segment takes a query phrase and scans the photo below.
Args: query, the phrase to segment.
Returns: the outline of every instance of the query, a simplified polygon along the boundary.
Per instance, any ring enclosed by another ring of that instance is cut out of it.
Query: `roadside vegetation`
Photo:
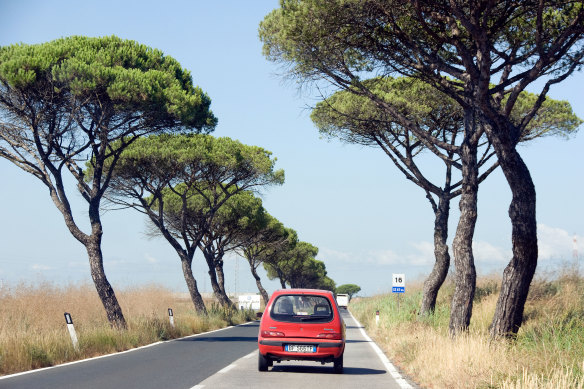
[[[451,335],[464,334],[469,329],[476,286],[476,271],[472,246],[477,217],[479,184],[495,169],[500,168],[512,194],[509,210],[513,256],[506,267],[490,329],[491,338],[514,337],[521,326],[530,285],[536,270],[538,257],[537,245],[536,190],[530,171],[518,150],[519,143],[546,135],[568,136],[576,131],[581,122],[568,108],[556,117],[570,118],[559,128],[555,120],[550,121],[544,102],[550,102],[548,92],[581,68],[584,57],[584,7],[571,1],[548,1],[530,2],[515,0],[500,2],[477,0],[472,2],[438,1],[405,1],[284,0],[260,22],[259,33],[265,57],[283,68],[283,78],[295,81],[301,88],[317,90],[322,94],[310,117],[325,136],[382,150],[407,179],[423,188],[435,214],[434,235],[436,263],[424,289],[421,312],[428,313],[434,310],[437,293],[448,273],[450,252],[447,244],[450,201],[459,195],[459,219],[452,243],[454,272],[449,327]],[[430,182],[412,158],[428,149],[444,163],[443,181]],[[564,101],[557,107],[569,108]]]
[[[448,327],[451,301],[455,286],[449,277],[439,294],[434,315],[419,318],[418,313],[422,296],[422,284],[409,286],[405,294],[401,295],[398,308],[397,294],[386,294],[368,298],[356,298],[351,301],[350,310],[392,361],[417,383],[426,388],[584,388],[584,277],[571,269],[565,269],[555,274],[536,277],[531,286],[524,314],[523,323],[514,340],[506,339],[493,340],[489,334],[489,327],[499,296],[500,280],[497,276],[484,277],[478,280],[471,323],[468,331],[451,338]],[[375,314],[376,310],[380,310],[380,322],[376,325]]]
[[[118,298],[127,318],[127,329],[116,329],[110,325],[99,298],[92,284],[76,284],[60,287],[48,282],[42,282],[34,285],[26,284],[0,288],[0,376],[126,350],[157,342],[204,332],[246,322],[256,317],[252,311],[234,311],[221,307],[210,300],[206,300],[208,315],[196,314],[188,294],[183,296],[157,285],[150,285],[120,290]],[[78,351],[74,349],[64,317],[65,311],[71,314],[79,343]],[[172,308],[174,316],[174,328],[170,324],[167,308]]]

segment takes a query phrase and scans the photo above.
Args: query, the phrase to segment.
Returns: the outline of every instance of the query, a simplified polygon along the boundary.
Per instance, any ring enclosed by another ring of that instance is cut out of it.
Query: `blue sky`
[[[362,287],[362,294],[370,295],[391,290],[391,273],[405,273],[407,282],[421,279],[430,272],[433,263],[432,244],[433,213],[423,191],[405,179],[380,150],[322,140],[309,118],[309,107],[316,102],[315,95],[278,75],[281,69],[263,57],[257,33],[258,23],[279,4],[277,0],[244,2],[238,1],[16,1],[0,0],[0,45],[19,43],[40,43],[71,35],[101,36],[115,35],[154,47],[175,58],[192,73],[193,79],[212,98],[212,109],[219,120],[214,136],[227,136],[269,149],[278,160],[277,166],[287,172],[285,185],[263,191],[264,206],[271,214],[299,233],[299,238],[320,248],[318,259],[325,262],[329,274],[338,284],[355,283]],[[5,160],[0,160],[0,279],[4,285],[45,280],[61,283],[90,281],[88,261],[84,248],[69,233],[43,185]],[[584,206],[582,200],[584,169],[584,135],[580,133],[570,140],[542,139],[520,149],[536,184],[541,277],[563,261],[572,261],[573,240],[576,236],[580,257],[584,251]],[[130,211],[118,211],[104,214],[104,263],[107,276],[116,288],[152,283],[160,283],[178,291],[186,291],[178,256],[163,239],[148,240],[144,234],[146,222],[140,214]],[[474,245],[478,276],[501,271],[511,257],[510,226],[507,214],[510,192],[502,174],[496,171],[481,187],[479,193],[479,213]],[[584,118],[584,75],[579,73],[551,90],[550,97],[569,101],[577,115]],[[232,257],[226,261],[226,286],[229,292],[257,291],[244,259]],[[194,264],[196,277],[202,290],[210,292],[203,258],[196,256]],[[86,207],[77,193],[73,197],[77,218],[84,221]],[[456,227],[458,203],[456,199],[451,206],[450,243]],[[424,167],[431,173],[436,162],[428,155]],[[263,277],[266,288],[273,291],[280,285]]]

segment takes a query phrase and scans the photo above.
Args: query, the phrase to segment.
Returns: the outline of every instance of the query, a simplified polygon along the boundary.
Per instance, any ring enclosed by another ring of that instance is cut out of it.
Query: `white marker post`
[[[380,316],[379,317],[380,314],[378,309],[376,312],[376,324],[377,326],[379,322],[379,318]]]
[[[398,310],[399,312],[400,306],[399,297],[400,293],[405,293],[405,274],[393,274],[392,277],[392,293],[397,293]]]
[[[74,349],[78,351],[79,349],[78,345],[78,341],[76,333],[71,316],[69,313],[65,312],[64,314],[72,342]]]
[[[174,321],[173,312],[171,308],[168,308],[168,310],[170,325],[174,328],[175,326]]]

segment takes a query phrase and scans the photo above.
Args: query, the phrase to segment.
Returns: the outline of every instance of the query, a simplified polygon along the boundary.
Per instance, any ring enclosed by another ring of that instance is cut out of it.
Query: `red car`
[[[310,289],[283,289],[273,293],[261,318],[258,340],[259,353],[258,366],[259,371],[267,371],[274,361],[299,360],[319,361],[323,364],[332,362],[336,373],[343,373],[343,355],[345,347],[345,325],[332,292],[324,290]]]

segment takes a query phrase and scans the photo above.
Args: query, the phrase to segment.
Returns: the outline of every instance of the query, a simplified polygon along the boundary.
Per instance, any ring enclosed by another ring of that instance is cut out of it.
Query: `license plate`
[[[312,345],[302,345],[288,344],[290,345],[285,345],[285,351],[289,352],[308,353],[315,353],[316,351],[316,346]]]

